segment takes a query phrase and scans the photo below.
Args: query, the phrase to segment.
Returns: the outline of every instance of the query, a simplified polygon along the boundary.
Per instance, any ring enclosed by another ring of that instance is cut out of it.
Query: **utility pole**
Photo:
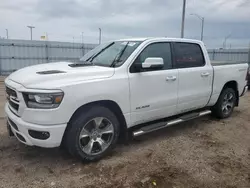
[[[7,28],[6,31],[6,39],[9,39],[8,30]]]
[[[201,37],[201,41],[203,41],[203,37],[204,27],[204,17],[202,17],[202,26]]]
[[[83,57],[85,53],[84,44],[84,39],[83,41],[84,37],[84,34],[83,36],[84,32],[81,33],[82,39],[82,53]]]
[[[84,32],[81,33],[82,41],[82,45],[83,43],[83,39],[84,35],[83,37]]]
[[[30,33],[31,39],[32,41],[32,29],[36,27],[33,26],[28,26],[26,27],[30,28]]]
[[[230,39],[231,35],[230,33],[229,35],[225,37],[223,44],[223,49],[226,49],[227,46],[226,43],[229,37]]]
[[[203,37],[204,27],[204,17],[201,16],[197,14],[189,14],[195,16],[200,19],[202,24],[201,27],[202,27],[201,30],[201,41],[203,41]]]
[[[181,38],[184,38],[184,34],[185,20],[185,14],[186,4],[186,0],[183,0],[183,3],[182,16],[181,31]]]
[[[100,27],[99,30],[99,44],[101,44],[102,31]]]

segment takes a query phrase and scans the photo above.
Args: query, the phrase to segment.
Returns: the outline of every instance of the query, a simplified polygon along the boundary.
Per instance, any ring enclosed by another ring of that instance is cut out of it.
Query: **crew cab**
[[[117,40],[100,45],[81,58],[81,63],[60,62],[36,65],[21,69],[8,76],[5,80],[7,99],[5,110],[8,118],[7,125],[10,134],[16,136],[19,141],[27,145],[44,147],[49,148],[64,145],[71,154],[78,156],[84,160],[91,161],[97,160],[109,153],[116,144],[121,135],[131,132],[134,137],[211,113],[219,118],[227,118],[232,114],[234,107],[239,105],[239,97],[244,95],[247,90],[247,76],[248,63],[241,63],[211,62],[203,42],[195,40],[172,38],[136,38],[134,39]]]

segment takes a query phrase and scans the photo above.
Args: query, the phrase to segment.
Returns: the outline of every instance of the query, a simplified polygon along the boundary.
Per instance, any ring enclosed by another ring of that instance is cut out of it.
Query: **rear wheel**
[[[231,88],[225,88],[222,92],[217,102],[213,108],[212,109],[213,114],[217,117],[222,119],[230,117],[233,111],[237,100],[235,90],[234,90]]]
[[[66,145],[68,149],[71,154],[76,155],[80,157],[86,161],[94,161],[99,159],[103,157],[111,151],[114,147],[117,141],[119,134],[119,123],[116,117],[113,112],[112,112],[107,108],[100,106],[93,106],[86,109],[78,116],[74,118],[69,126],[71,127],[66,134]]]

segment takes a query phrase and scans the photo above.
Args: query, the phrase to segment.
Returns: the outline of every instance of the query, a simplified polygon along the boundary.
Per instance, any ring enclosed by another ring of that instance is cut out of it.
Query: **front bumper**
[[[248,86],[245,86],[243,91],[241,95],[242,96],[244,96],[248,90]]]
[[[8,121],[9,126],[10,124],[10,128],[13,133],[17,138],[19,141],[27,145],[34,146],[44,147],[47,148],[51,148],[60,146],[63,136],[64,132],[66,128],[67,124],[51,125],[41,125],[29,123],[24,121],[19,117],[12,113],[7,103],[5,106],[5,111],[9,120]],[[37,131],[42,132],[48,132],[50,137],[45,140],[34,138],[30,135],[29,130]]]

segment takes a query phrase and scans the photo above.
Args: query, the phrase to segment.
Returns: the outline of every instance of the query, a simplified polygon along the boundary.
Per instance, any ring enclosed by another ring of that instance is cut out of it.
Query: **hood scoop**
[[[53,74],[66,73],[65,71],[55,70],[49,70],[47,71],[40,71],[35,73],[43,75]]]

